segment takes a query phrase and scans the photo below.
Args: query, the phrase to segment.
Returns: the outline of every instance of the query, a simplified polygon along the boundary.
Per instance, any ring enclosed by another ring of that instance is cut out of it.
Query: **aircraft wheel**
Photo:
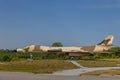
[[[73,57],[70,57],[70,60],[75,60],[75,57],[71,56]]]

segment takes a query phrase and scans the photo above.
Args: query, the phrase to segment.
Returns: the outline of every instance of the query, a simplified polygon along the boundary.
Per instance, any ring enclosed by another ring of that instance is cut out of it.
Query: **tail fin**
[[[114,37],[115,36],[111,35],[107,37],[100,43],[98,45],[111,46],[113,41]]]

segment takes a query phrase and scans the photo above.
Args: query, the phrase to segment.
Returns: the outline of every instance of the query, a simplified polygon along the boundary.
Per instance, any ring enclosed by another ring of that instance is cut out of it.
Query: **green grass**
[[[6,71],[21,72],[25,72],[40,73],[50,73],[61,70],[69,69],[78,68],[69,61],[67,60],[26,60],[24,61],[19,61],[5,62],[0,63],[0,71]]]

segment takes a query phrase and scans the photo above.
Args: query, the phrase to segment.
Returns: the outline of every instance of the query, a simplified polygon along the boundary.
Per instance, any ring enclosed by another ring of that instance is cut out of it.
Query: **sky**
[[[114,35],[115,37],[113,44],[118,45],[120,45],[120,0],[0,0],[0,49],[14,49],[22,47],[29,45],[46,45],[50,46],[54,42],[60,42],[65,46],[77,46],[94,45],[100,43],[103,39],[109,35]]]

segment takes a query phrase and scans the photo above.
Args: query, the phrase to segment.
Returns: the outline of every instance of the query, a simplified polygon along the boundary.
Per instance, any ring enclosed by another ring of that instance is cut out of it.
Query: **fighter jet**
[[[97,52],[101,52],[102,53],[107,51],[112,45],[112,44],[114,37],[113,35],[110,35],[103,40],[103,41],[98,44],[91,46],[77,46],[63,47],[59,47],[45,46],[41,46],[33,45],[18,49],[17,48],[17,52],[26,52],[26,50],[29,52],[64,52],[68,54],[70,56],[77,56],[88,55],[92,55]]]

